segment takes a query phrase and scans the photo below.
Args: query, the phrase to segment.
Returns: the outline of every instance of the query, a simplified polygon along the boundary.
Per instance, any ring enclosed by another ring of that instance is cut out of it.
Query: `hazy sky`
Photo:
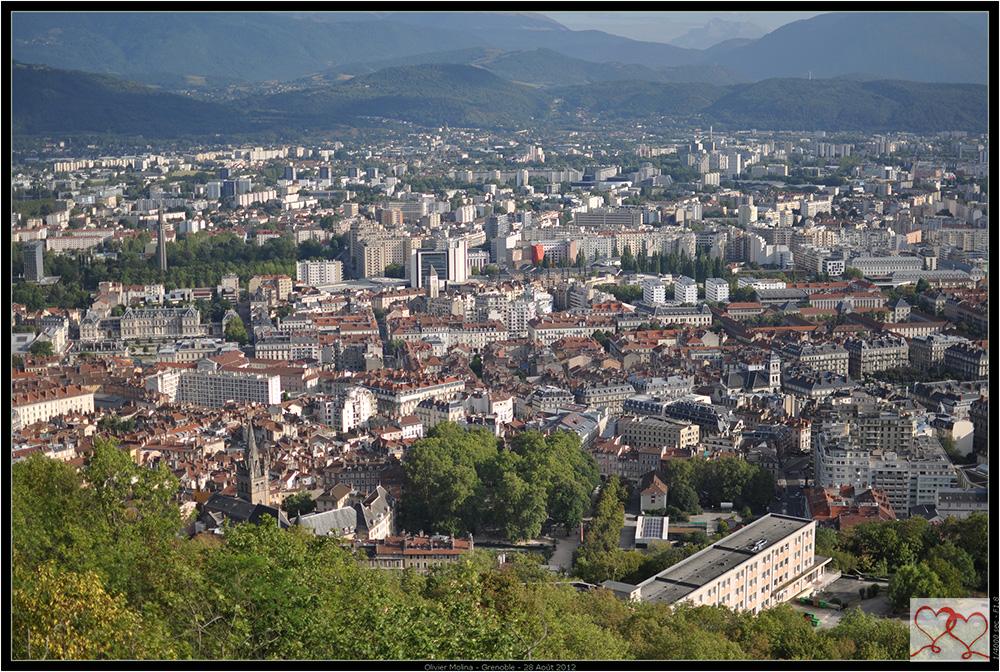
[[[746,21],[757,25],[769,32],[787,23],[815,16],[824,12],[774,12],[770,11],[722,12],[707,12],[703,11],[681,12],[540,12],[574,30],[599,30],[634,39],[661,42],[667,42],[681,36],[689,30],[704,25],[714,17],[730,21]]]

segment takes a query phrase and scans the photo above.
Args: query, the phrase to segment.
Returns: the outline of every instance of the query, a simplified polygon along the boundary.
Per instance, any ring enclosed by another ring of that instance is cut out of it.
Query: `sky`
[[[687,12],[558,12],[539,12],[574,30],[598,30],[633,39],[660,42],[669,42],[694,28],[704,25],[713,18],[752,23],[769,32],[787,23],[815,16],[824,12],[778,12],[770,11],[718,12],[695,11]]]

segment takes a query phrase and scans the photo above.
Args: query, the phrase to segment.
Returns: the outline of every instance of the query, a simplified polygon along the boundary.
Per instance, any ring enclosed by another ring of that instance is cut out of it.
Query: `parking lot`
[[[882,617],[894,617],[887,595],[887,583],[878,582],[881,589],[877,597],[861,600],[859,593],[859,589],[869,587],[874,582],[866,580],[860,580],[848,577],[841,577],[828,586],[818,594],[820,598],[829,602],[833,598],[837,598],[848,604],[848,609],[859,606],[864,612]],[[798,611],[811,613],[819,619],[821,628],[833,627],[838,623],[846,611],[799,604],[797,601],[791,601],[791,606]]]

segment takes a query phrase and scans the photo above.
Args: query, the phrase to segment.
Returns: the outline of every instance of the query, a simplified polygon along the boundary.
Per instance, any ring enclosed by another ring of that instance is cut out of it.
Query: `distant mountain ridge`
[[[599,64],[631,64],[652,70],[701,66],[705,73],[729,72],[729,82],[791,77],[830,78],[852,73],[870,73],[874,78],[921,81],[987,83],[989,52],[986,13],[874,12],[832,13],[790,23],[754,40],[729,39],[705,49],[687,48],[665,43],[634,40],[596,30],[574,31],[540,14],[511,12],[238,12],[188,13],[126,12],[82,13],[14,11],[12,15],[12,57],[19,61],[116,75],[147,82],[192,76],[249,81],[291,80],[349,64],[385,62],[435,51],[448,52],[469,49],[498,49],[505,52],[528,52],[543,49],[571,58]],[[708,83],[728,83],[718,78]]]
[[[896,130],[922,132],[946,130],[985,131],[988,123],[985,85],[949,85],[896,81],[772,79],[754,83],[725,86],[670,82],[610,81],[546,88],[515,83],[482,67],[449,63],[396,66],[343,81],[327,82],[264,96],[255,95],[222,104],[169,93],[112,77],[13,63],[13,126],[15,133],[32,135],[88,132],[142,134],[152,138],[225,133],[273,133],[288,129],[327,129],[379,118],[402,120],[430,127],[442,125],[491,128],[522,128],[529,124],[577,124],[581,115],[612,120],[631,120],[670,116],[682,121],[696,119],[737,128],[801,130]]]
[[[988,16],[939,12],[892,13],[888,12],[858,12],[825,14],[787,24],[748,44],[718,56],[717,61],[752,80],[780,77],[807,77],[810,71],[815,78],[828,78],[856,72],[869,73],[876,78],[949,83],[987,83],[989,57]]]

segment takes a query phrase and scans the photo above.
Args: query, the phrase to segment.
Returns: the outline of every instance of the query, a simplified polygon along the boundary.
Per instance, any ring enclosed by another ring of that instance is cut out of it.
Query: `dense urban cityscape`
[[[638,121],[581,112],[578,124],[430,125],[399,118],[276,141],[173,137],[163,140],[47,132],[14,145],[11,169],[11,420],[14,658],[99,659],[891,659],[910,657],[910,598],[987,598],[989,583],[989,134],[971,130],[791,130],[659,117]],[[996,655],[986,637],[972,655]]]

